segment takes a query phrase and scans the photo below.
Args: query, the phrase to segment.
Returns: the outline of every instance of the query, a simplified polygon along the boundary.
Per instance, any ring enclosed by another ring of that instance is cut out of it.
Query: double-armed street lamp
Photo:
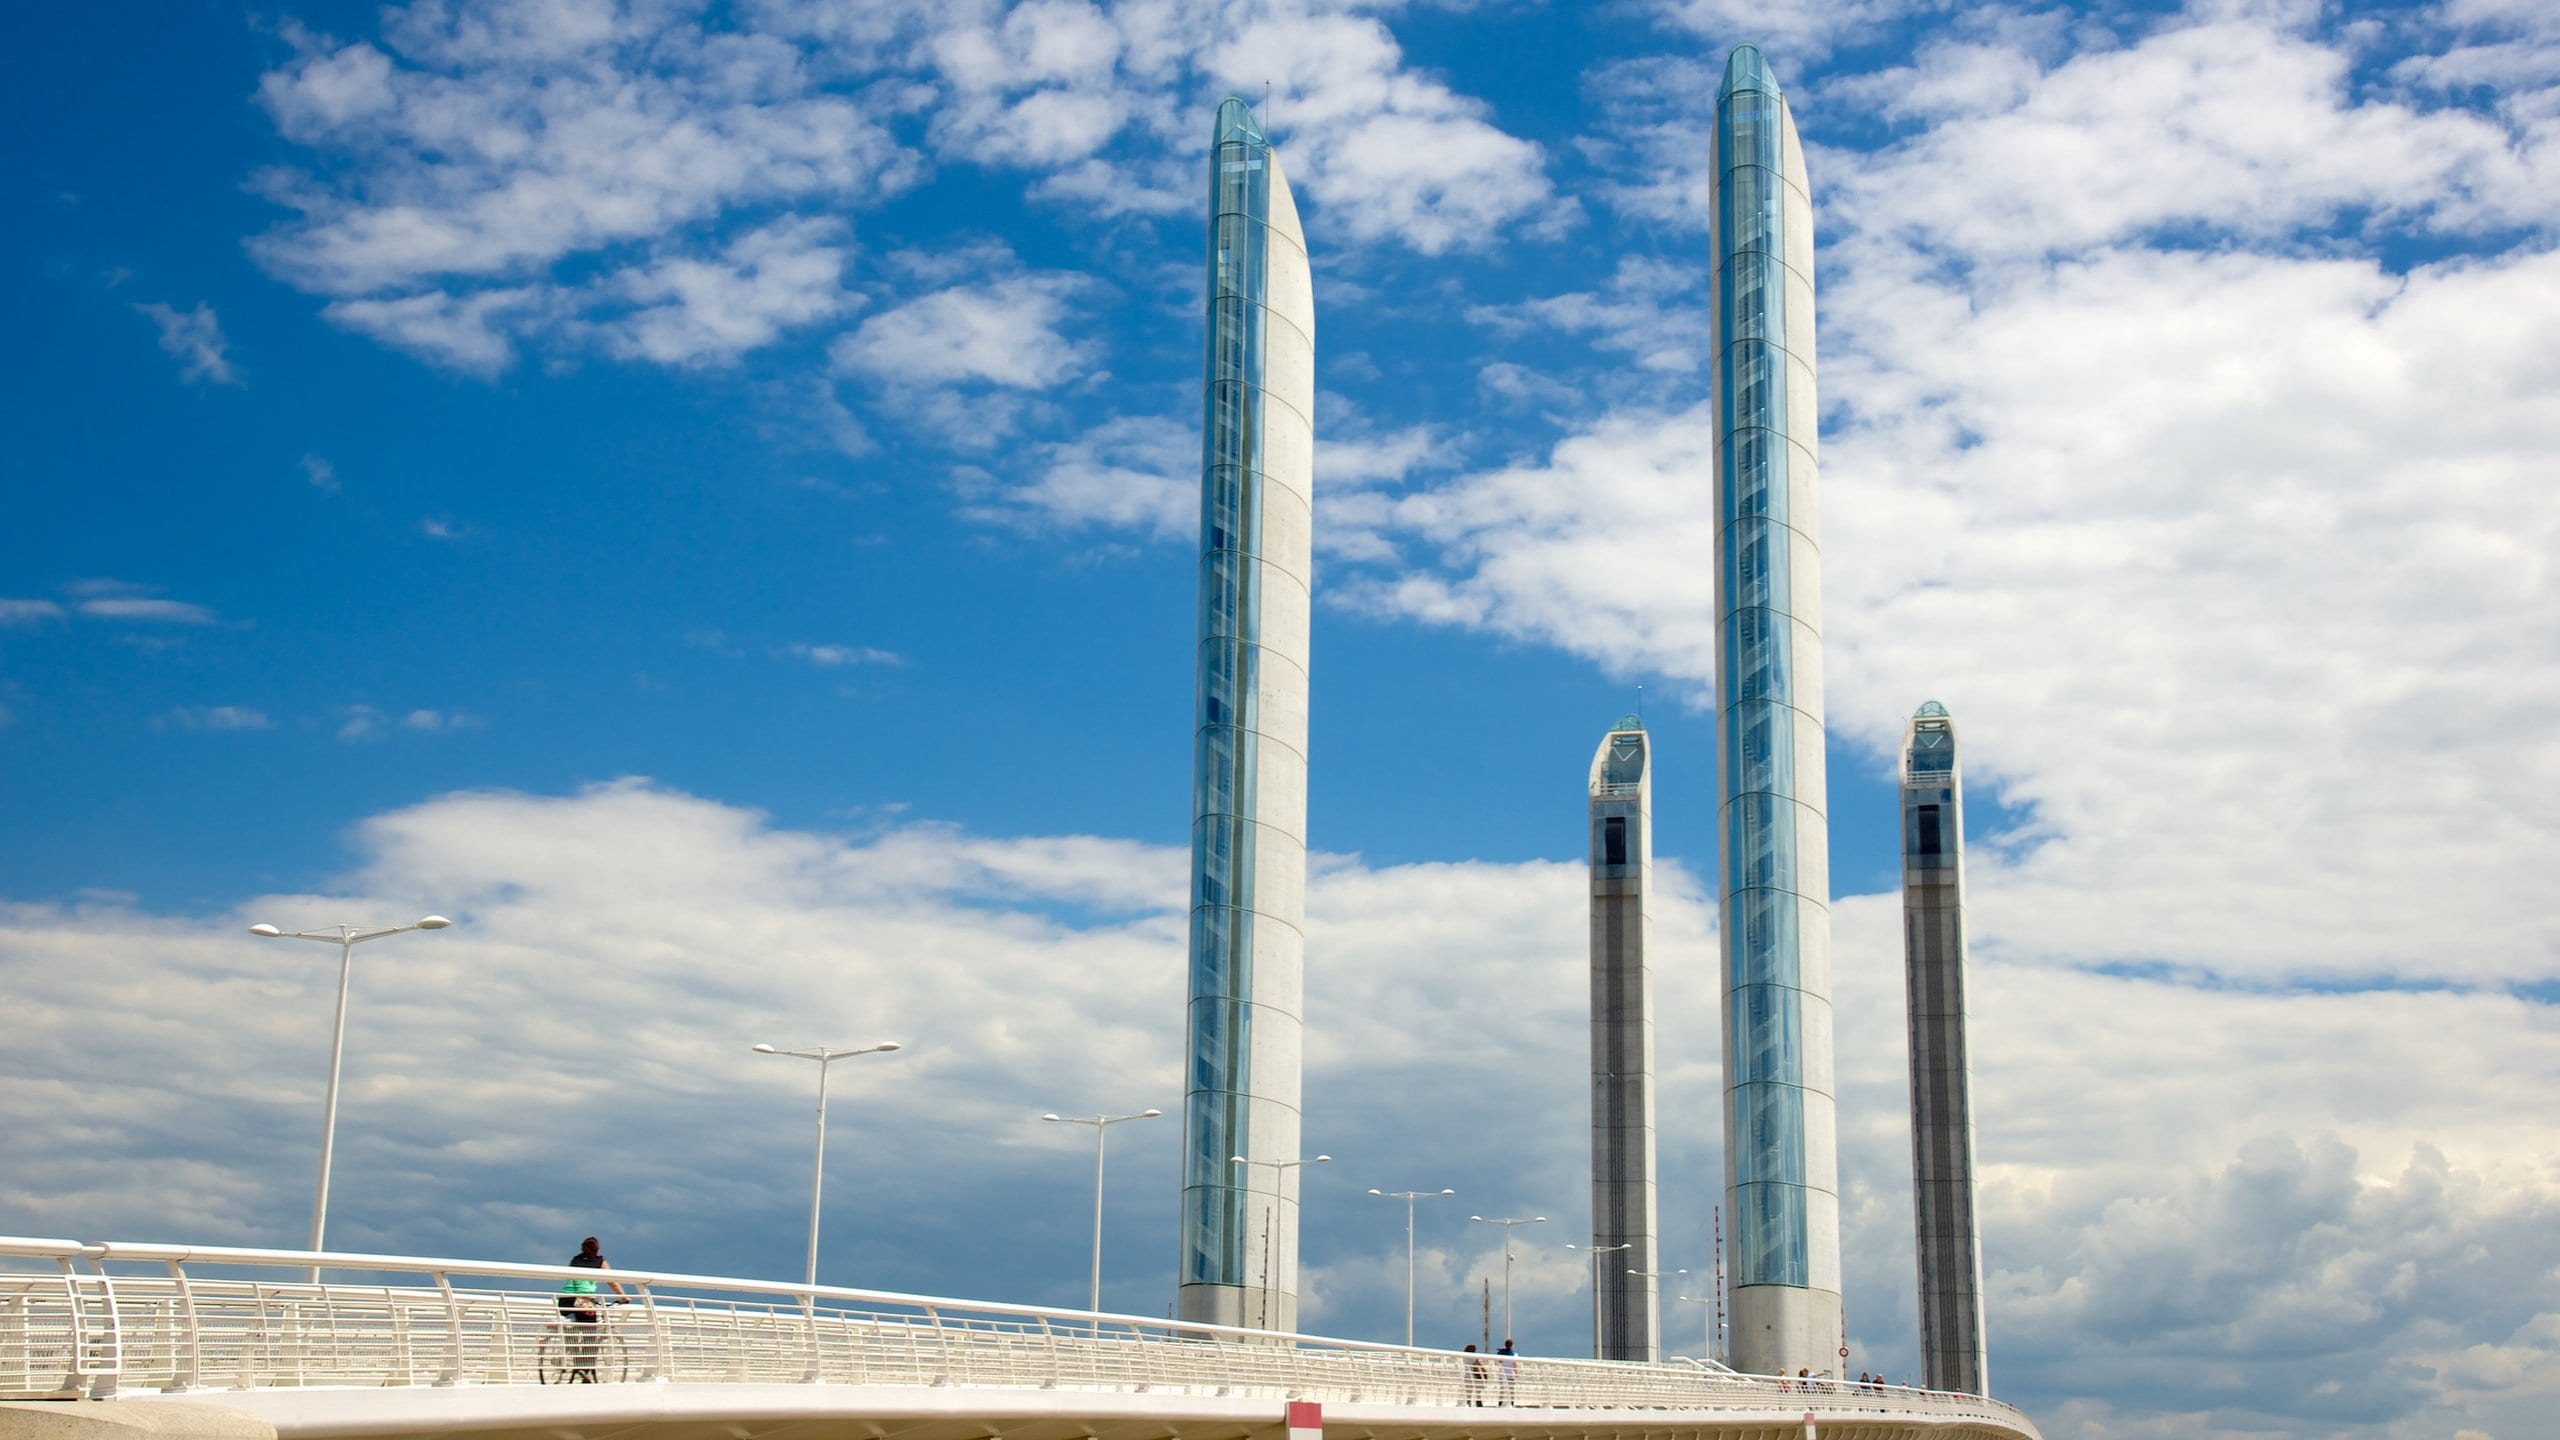
[[[1414,1219],[1416,1202],[1424,1198],[1437,1198],[1453,1195],[1455,1190],[1445,1188],[1438,1191],[1385,1192],[1372,1187],[1367,1193],[1373,1196],[1402,1200],[1407,1206],[1407,1278],[1405,1344],[1409,1349],[1414,1343],[1414,1310],[1415,1280]]]
[[[895,1052],[902,1048],[898,1042],[883,1042],[867,1046],[845,1049],[822,1046],[787,1051],[761,1042],[750,1047],[753,1053],[807,1059],[817,1063],[819,1070],[816,1116],[816,1141],[810,1214],[808,1250],[804,1284],[816,1286],[825,1144],[827,1084],[829,1069],[834,1061],[866,1054]]]
[[[1098,1315],[1100,1311],[1099,1301],[1103,1223],[1105,1137],[1111,1125],[1139,1119],[1160,1117],[1161,1109],[1150,1108],[1134,1114],[1075,1117],[1045,1112],[1040,1118],[1045,1122],[1089,1125],[1094,1127],[1096,1138],[1095,1191],[1089,1310]]]
[[[1582,1247],[1568,1242],[1566,1248],[1588,1254],[1592,1261],[1593,1325],[1593,1354],[1595,1359],[1603,1358],[1602,1351],[1601,1256],[1633,1249],[1633,1241],[1611,1246]]]
[[[1548,1219],[1542,1216],[1520,1218],[1469,1216],[1471,1222],[1492,1224],[1502,1227],[1505,1268],[1505,1319],[1504,1334],[1507,1343],[1513,1335],[1512,1312],[1512,1228],[1522,1224],[1543,1223]]]
[[[446,929],[452,922],[439,915],[430,915],[408,925],[369,929],[344,925],[313,931],[285,932],[275,925],[261,923],[249,927],[249,933],[264,938],[287,938],[334,943],[341,947],[341,966],[329,1077],[324,1108],[324,1130],[308,1248],[315,1253],[324,1249],[325,1222],[329,1196],[351,977],[351,953],[354,945],[409,931]],[[318,1269],[314,1266],[310,1274],[316,1282]]]
[[[1266,1202],[1262,1238],[1264,1264],[1259,1302],[1262,1308],[1256,1322],[1258,1328],[1267,1327],[1267,1309],[1270,1286],[1269,1257],[1272,1230],[1276,1222],[1276,1200],[1286,1172],[1306,1165],[1329,1163],[1332,1157],[1325,1154],[1293,1160],[1257,1160],[1241,1155],[1231,1156],[1230,1165],[1245,1166],[1248,1188],[1252,1165],[1260,1164],[1272,1166],[1275,1172],[1273,1198]]]
[[[1665,1271],[1656,1270],[1652,1271],[1636,1269],[1631,1267],[1626,1272],[1631,1277],[1642,1278],[1651,1281],[1656,1281],[1671,1277],[1684,1276],[1689,1273],[1685,1268]]]
[[[1720,1358],[1715,1351],[1714,1337],[1715,1317],[1715,1297],[1680,1295],[1675,1298],[1681,1303],[1696,1303],[1702,1306],[1703,1323],[1702,1328],[1702,1359],[1712,1363],[1720,1362]]]

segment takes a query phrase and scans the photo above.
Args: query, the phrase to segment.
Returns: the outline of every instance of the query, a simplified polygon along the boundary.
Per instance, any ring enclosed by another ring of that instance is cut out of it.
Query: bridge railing
[[[565,1361],[603,1381],[927,1386],[1167,1393],[1399,1405],[1492,1405],[1682,1411],[1861,1410],[1976,1420],[2028,1440],[2037,1432],[2017,1411],[1980,1397],[1739,1375],[1692,1362],[1649,1364],[1474,1355],[1121,1316],[850,1289],[663,1273],[381,1256],[0,1238],[0,1399],[237,1389],[534,1384],[559,1378]],[[570,1279],[613,1281],[629,1294],[590,1328],[562,1314],[558,1286]]]

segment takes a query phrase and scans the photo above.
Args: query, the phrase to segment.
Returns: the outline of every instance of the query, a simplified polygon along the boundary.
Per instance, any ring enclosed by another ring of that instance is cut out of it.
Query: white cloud
[[[1272,132],[1292,179],[1315,202],[1319,239],[1363,244],[1392,240],[1425,254],[1486,249],[1515,226],[1550,233],[1579,219],[1573,200],[1557,198],[1539,147],[1491,124],[1487,106],[1405,66],[1401,48],[1383,22],[1345,7],[1277,5],[1245,12],[1203,61],[1204,68],[1240,94],[1257,95],[1265,82],[1273,89],[1260,117]]]
[[[2129,46],[2078,53],[2049,68],[2012,47],[1963,46],[1924,50],[1913,67],[1872,77],[1860,94],[1894,117],[1932,122],[1920,135],[1868,158],[1829,154],[1831,202],[1856,231],[1984,258],[2031,256],[2199,226],[2257,241],[2285,241],[2295,229],[2361,211],[2375,224],[2462,228],[2548,222],[2560,213],[2529,177],[2548,167],[2490,117],[2355,95],[2349,86],[2353,57],[2342,47],[2294,28],[2309,11],[2262,17],[2238,6],[2181,17]],[[1978,74],[1987,66],[2001,72],[1997,83],[1949,85],[1949,74]]]
[[[787,646],[784,653],[822,668],[836,668],[867,665],[897,666],[904,663],[903,658],[894,652],[871,647],[825,644],[794,643]]]
[[[1705,277],[1697,267],[1639,255],[1622,258],[1604,291],[1569,293],[1508,304],[1470,306],[1467,318],[1513,335],[1541,327],[1591,336],[1596,347],[1626,355],[1638,369],[1672,375],[1692,389],[1709,358],[1711,317],[1705,307]]]
[[[136,595],[102,595],[80,600],[75,604],[79,614],[93,618],[123,622],[164,623],[191,625],[208,625],[216,622],[215,613],[203,606],[175,600]]]
[[[685,7],[422,2],[387,10],[380,38],[343,43],[288,24],[295,57],[262,77],[260,99],[284,137],[310,150],[311,162],[260,176],[263,191],[299,216],[253,240],[252,251],[277,276],[329,300],[329,318],[439,364],[488,377],[506,369],[518,343],[600,337],[613,354],[665,364],[723,363],[793,328],[838,319],[849,308],[813,215],[876,204],[924,180],[924,155],[896,137],[911,122],[943,159],[1032,172],[1031,190],[1095,217],[1168,214],[1190,206],[1209,116],[1199,108],[1202,76],[1253,89],[1275,80],[1294,170],[1342,243],[1397,242],[1428,253],[1486,247],[1506,228],[1569,224],[1534,146],[1495,127],[1482,104],[1407,66],[1393,35],[1356,5],[1310,0],[1187,8],[1151,0],[1101,7],[1076,0],[850,7],[827,0],[775,0],[722,14]]]
[[[1199,520],[1199,443],[1196,426],[1165,417],[1128,416],[1108,420],[1075,439],[1042,448],[1032,474],[1025,482],[979,487],[964,514],[1007,524],[1071,528],[1099,526],[1137,530],[1162,541],[1197,535]]]
[[[1856,43],[1916,15],[1950,10],[1946,0],[1648,0],[1645,6],[1661,25],[1695,34],[1716,52],[1720,65],[1723,52],[1736,44],[1748,42],[1759,46],[1775,64],[1819,60],[1838,42]]]
[[[164,723],[188,730],[214,731],[268,730],[272,728],[272,721],[263,711],[248,707],[221,705],[206,707],[180,707],[165,717]]]
[[[1080,277],[1063,274],[1025,274],[938,290],[871,317],[832,347],[831,357],[839,373],[858,374],[903,387],[980,383],[1025,390],[1045,389],[1078,375],[1087,364],[1083,349],[1060,333],[1071,302],[1089,284]]]
[[[238,386],[244,383],[227,356],[227,345],[212,307],[201,303],[185,313],[158,302],[133,305],[134,311],[151,319],[159,329],[158,342],[163,352],[181,362],[183,380]]]
[[[347,742],[380,740],[399,729],[418,734],[444,734],[485,729],[484,721],[468,714],[418,708],[396,715],[368,704],[346,706],[335,738]]]
[[[840,221],[795,218],[750,231],[730,242],[717,260],[677,257],[622,272],[608,285],[645,306],[611,325],[609,343],[617,352],[667,364],[722,364],[778,338],[782,333],[845,314],[858,302],[840,284],[848,252],[835,242],[844,232]]]
[[[746,1044],[900,1038],[907,1050],[861,1072],[836,1119],[845,1145],[872,1158],[831,1206],[826,1278],[896,1288],[1070,1304],[1082,1297],[1082,1201],[1050,1203],[1090,1161],[1031,1121],[1040,1110],[1166,1105],[1180,1095],[1184,851],[1092,836],[995,837],[910,821],[836,837],[635,781],[559,796],[461,793],[374,817],[355,831],[361,867],[311,894],[264,895],[219,913],[154,913],[123,897],[0,906],[0,950],[23,1043],[0,1083],[0,1110],[26,1121],[0,1203],[31,1234],[289,1244],[303,1215],[334,970],[244,937],[241,926],[444,912],[461,923],[372,951],[353,1005],[332,1234],[345,1248],[537,1259],[601,1231],[621,1261],[713,1273],[796,1274],[806,1158],[806,1078],[748,1055]],[[2075,972],[2016,957],[2015,906],[1996,886],[1976,900],[1975,1064],[1995,1379],[2059,1435],[2133,1434],[2171,1414],[2195,1430],[2286,1435],[2523,1433],[2560,1352],[2560,1171],[2531,1139],[2560,1061],[2546,1007],[2491,993],[2258,993]],[[1307,1143],[1338,1158],[1307,1179],[1310,1321],[1328,1332],[1389,1338],[1402,1330],[1402,1220],[1362,1189],[1452,1186],[1452,1205],[1422,1214],[1421,1332],[1445,1344],[1474,1338],[1480,1281],[1501,1271],[1498,1242],[1466,1213],[1553,1213],[1522,1240],[1516,1299],[1530,1349],[1571,1353],[1589,1314],[1570,1240],[1587,1182],[1585,878],[1578,862],[1370,864],[1319,855],[1309,881]],[[1910,1246],[1896,901],[1845,896],[1837,909],[1839,1060],[1854,1368],[1911,1366]],[[1666,1261],[1698,1269],[1717,1192],[1712,915],[1693,878],[1665,856],[1653,911]],[[1176,1125],[1115,1136],[1107,1304],[1152,1314],[1169,1294]],[[559,1155],[589,1155],[577,1195],[558,1191]],[[99,1061],[145,1046],[168,1061],[144,1072]],[[1695,1312],[1666,1312],[1674,1343],[1694,1344]]]
[[[0,626],[26,626],[64,617],[65,611],[58,602],[44,599],[0,598]]]
[[[548,324],[557,302],[548,292],[532,287],[514,287],[457,294],[439,290],[382,299],[350,299],[333,302],[322,311],[327,319],[438,364],[486,377],[501,373],[514,363],[514,332]]]
[[[309,484],[323,494],[334,495],[339,494],[342,488],[331,461],[317,455],[307,454],[301,458],[300,465]]]

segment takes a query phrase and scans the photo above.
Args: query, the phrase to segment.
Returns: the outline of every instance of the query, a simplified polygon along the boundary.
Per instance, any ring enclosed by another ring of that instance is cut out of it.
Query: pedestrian
[[[1514,1404],[1517,1351],[1513,1339],[1507,1336],[1497,1353],[1500,1376],[1500,1402],[1505,1408]]]
[[[1470,1406],[1482,1406],[1486,1375],[1486,1359],[1479,1353],[1477,1344],[1469,1343],[1463,1347],[1465,1374],[1465,1403]]]

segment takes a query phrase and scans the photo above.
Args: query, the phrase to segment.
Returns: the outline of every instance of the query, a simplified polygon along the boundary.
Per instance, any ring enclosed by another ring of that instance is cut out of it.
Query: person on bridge
[[[1507,1337],[1496,1353],[1500,1379],[1500,1403],[1507,1407],[1514,1403],[1517,1352],[1513,1338]]]
[[[571,1279],[562,1285],[557,1307],[566,1319],[577,1325],[591,1327],[600,1324],[602,1316],[598,1300],[598,1282],[591,1279]],[[571,1351],[577,1375],[588,1383],[597,1383],[595,1357],[598,1349],[593,1330],[571,1331]],[[609,1262],[602,1256],[598,1237],[590,1236],[582,1240],[579,1252],[567,1262],[574,1269],[610,1270]],[[606,1281],[618,1297],[627,1297],[627,1292],[616,1282]]]

